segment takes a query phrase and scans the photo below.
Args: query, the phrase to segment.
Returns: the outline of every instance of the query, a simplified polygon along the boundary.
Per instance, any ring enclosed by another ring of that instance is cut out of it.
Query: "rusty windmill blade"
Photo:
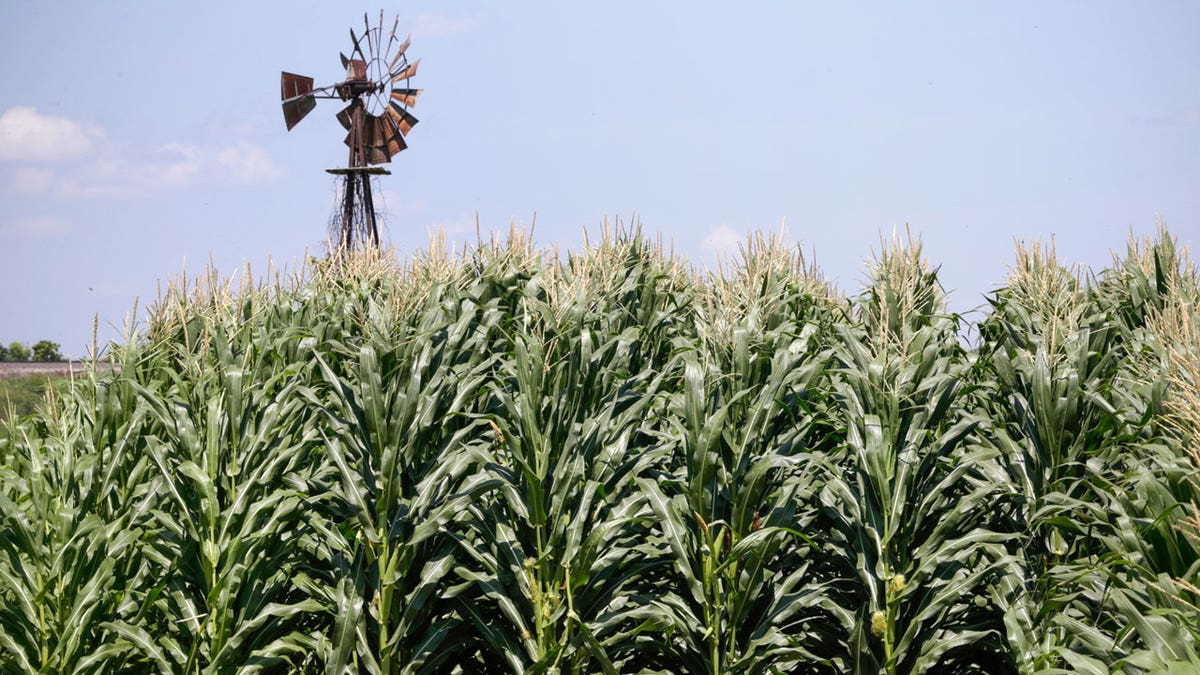
[[[313,78],[286,72],[281,72],[281,93],[282,105],[286,126],[289,131],[305,117],[316,105],[313,89]]]
[[[371,37],[375,30],[375,29],[370,26],[367,14],[364,12],[364,22],[365,30],[363,35],[367,42],[367,54],[365,58],[369,63],[374,58],[377,52],[376,41]]]
[[[418,122],[418,119],[405,109],[400,106],[393,100],[389,105],[387,112],[395,122],[402,135],[405,137]]]
[[[390,139],[387,146],[387,151],[389,158],[395,155],[408,148],[406,141],[403,136],[398,133]]]
[[[395,84],[411,78],[416,75],[421,59],[418,59],[410,63],[397,72],[391,74],[391,83]]]
[[[381,50],[378,55],[381,68],[385,68],[389,70],[388,65],[392,56],[392,51],[396,41],[394,35],[395,26],[387,38],[383,38],[381,25],[380,30],[380,36]]]
[[[284,103],[283,108],[286,126],[289,131],[297,125],[316,105],[315,100],[311,97],[306,97],[298,100]]]
[[[365,159],[369,164],[374,165],[382,164],[390,162],[390,158],[382,148],[373,146],[366,149],[365,154]]]
[[[406,107],[411,107],[415,106],[418,98],[424,89],[406,89],[392,89],[391,98]]]
[[[389,163],[394,152],[390,151],[392,132],[391,118],[386,115],[382,117],[372,117],[369,122],[366,138],[368,146],[366,150],[366,158],[369,164]]]
[[[385,153],[388,162],[396,154],[408,147],[395,121],[391,115],[386,114],[376,119],[379,123],[377,127],[379,134],[376,138],[374,145]]]
[[[386,145],[388,136],[385,124],[381,118],[372,116],[364,121],[364,144],[371,147],[381,147]]]
[[[355,109],[364,107],[362,102],[357,98],[336,114],[336,118],[346,130],[350,130],[352,125]]]
[[[303,76],[283,71],[281,74],[281,96],[284,101],[298,97],[312,94],[314,81],[312,77]]]
[[[388,114],[385,118],[392,133],[389,137],[387,143],[386,148],[389,158],[408,148],[403,134],[400,131],[392,117]]]
[[[350,35],[354,48],[352,51],[352,56],[357,53],[359,59],[366,60],[366,57],[360,45],[360,38],[355,35],[353,28],[350,28]]]
[[[411,43],[411,36],[410,34],[400,46],[398,52],[389,64],[389,72],[395,71],[397,65],[405,55],[407,49]]]
[[[391,156],[388,152],[388,143],[391,133],[389,122],[391,120],[387,116],[381,117],[368,116],[363,122],[363,133],[362,140],[364,160],[371,165],[386,163],[390,162]]]
[[[383,29],[383,13],[381,10],[379,24],[375,26],[370,25],[368,16],[364,12],[364,24],[366,27],[365,35],[367,39],[367,43],[368,53],[367,57],[368,61],[376,66],[376,70],[372,74],[372,79],[381,78],[384,73],[383,66],[383,57],[382,53],[384,48],[382,33]]]

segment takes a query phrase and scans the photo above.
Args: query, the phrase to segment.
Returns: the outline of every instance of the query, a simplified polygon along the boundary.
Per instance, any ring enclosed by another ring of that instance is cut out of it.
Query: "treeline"
[[[15,341],[6,346],[0,343],[0,362],[25,362],[29,361],[42,362],[54,362],[64,360],[61,351],[61,345],[48,340],[41,340],[30,346]]]

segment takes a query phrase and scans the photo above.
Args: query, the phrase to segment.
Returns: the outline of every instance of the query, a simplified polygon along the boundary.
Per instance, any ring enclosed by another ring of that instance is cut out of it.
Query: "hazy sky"
[[[388,214],[387,238],[401,251],[413,251],[439,228],[458,241],[474,240],[476,213],[485,231],[536,220],[536,240],[570,249],[607,217],[628,221],[635,211],[648,234],[660,234],[697,262],[710,262],[748,229],[787,230],[844,291],[854,292],[878,234],[908,223],[921,236],[958,310],[974,308],[1004,275],[1017,238],[1055,237],[1060,257],[1097,267],[1133,233],[1149,235],[1159,214],[1184,241],[1200,240],[1200,2],[1169,2],[685,3],[616,1],[600,3],[414,2],[383,7],[413,36],[410,58],[423,58],[416,84],[426,90],[414,112],[421,120],[381,183]],[[337,53],[350,50],[349,28],[381,7],[324,2],[42,2],[1,0],[0,22],[0,342],[53,339],[70,355],[83,355],[98,313],[102,339],[113,336],[135,300],[153,301],[159,283],[212,263],[228,274],[248,260],[259,274],[269,258],[285,263],[321,248],[333,200],[333,179],[322,170],[347,161],[335,102],[325,101],[289,134],[279,109],[279,71],[289,69],[330,85],[344,76]]]

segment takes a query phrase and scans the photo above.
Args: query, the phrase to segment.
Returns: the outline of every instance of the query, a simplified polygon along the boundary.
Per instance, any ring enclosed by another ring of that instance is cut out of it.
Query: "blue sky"
[[[651,3],[620,0],[604,3],[413,2],[382,7],[414,38],[409,54],[423,59],[416,84],[426,90],[414,112],[421,120],[380,184],[388,214],[386,235],[402,253],[424,246],[432,230],[459,241],[474,240],[476,213],[485,231],[535,221],[537,241],[570,249],[608,219],[632,217],[697,262],[710,264],[748,228],[788,232],[844,291],[854,292],[878,235],[908,224],[920,235],[958,311],[971,309],[1004,277],[1015,239],[1054,238],[1061,258],[1101,267],[1129,236],[1153,233],[1158,215],[1186,242],[1200,238],[1200,2]],[[321,248],[334,188],[324,169],[346,163],[335,102],[324,102],[289,134],[279,110],[279,71],[288,69],[329,85],[343,76],[338,57],[368,8],[328,2],[105,3],[4,1],[0,13],[0,342],[53,339],[70,355],[84,355],[98,314],[102,340],[114,337],[137,297],[145,306],[166,281],[211,263],[230,274],[247,262],[261,275],[269,258],[283,265]]]

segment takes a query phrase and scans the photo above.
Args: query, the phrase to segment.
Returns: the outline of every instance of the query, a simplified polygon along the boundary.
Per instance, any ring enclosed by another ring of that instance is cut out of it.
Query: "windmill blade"
[[[401,89],[393,89],[391,93],[391,98],[407,107],[411,107],[415,106],[418,98],[424,89],[411,89],[403,88]]]
[[[394,119],[389,114],[379,118],[382,123],[382,128],[387,132],[387,138],[385,143],[381,145],[382,149],[386,152],[389,159],[399,152],[407,148],[407,145],[401,132]]]
[[[345,68],[347,67],[350,59],[339,51],[339,55],[341,62],[342,67]]]
[[[364,36],[367,41],[367,46],[369,54],[368,60],[376,54],[376,47],[375,42],[372,38],[372,34],[376,31],[370,26],[368,18],[366,13],[364,13],[364,23],[365,29]]]
[[[373,146],[364,149],[364,158],[367,164],[373,165],[386,163],[390,162],[390,157],[383,148]]]
[[[355,34],[352,27],[350,33],[354,46],[354,50],[352,50],[352,55],[356,52],[362,60],[366,60],[366,56],[364,55],[360,45],[360,40]]]
[[[401,135],[401,132],[395,119],[389,114],[383,114],[380,118],[388,132],[389,137],[392,136]]]
[[[379,16],[379,23],[377,29],[377,40],[380,52],[376,55],[382,60],[384,52],[383,28],[384,22],[384,13],[381,8]],[[398,22],[398,16],[396,18]]]
[[[383,148],[387,155],[390,161],[391,158],[408,147],[404,137],[397,133],[390,138],[386,146]]]
[[[402,80],[406,80],[416,75],[417,70],[421,60],[420,58],[398,71],[392,74],[391,81],[394,85]]]
[[[312,93],[313,87],[313,78],[285,72],[281,72],[281,89],[282,107],[286,125],[289,131],[305,117],[316,106],[315,99]]]
[[[404,56],[407,49],[411,43],[411,36],[410,34],[400,46],[398,52],[389,65],[388,69],[390,73],[395,70],[398,63]]]
[[[380,35],[381,51],[379,55],[379,60],[381,69],[386,68],[389,73],[393,69],[390,65],[390,59],[392,59],[392,51],[393,47],[397,42],[395,38],[395,31],[398,27],[399,19],[398,15],[396,16],[393,27],[390,32],[388,38],[385,42],[382,37],[382,16],[381,14]]]
[[[299,75],[283,71],[281,74],[281,100],[286,101],[297,97],[311,94],[313,90],[313,78]]]
[[[347,133],[343,140],[344,144],[349,147],[352,146],[353,140],[353,130],[352,132]],[[363,144],[360,144],[364,150],[370,147]]]
[[[315,108],[316,105],[314,97],[309,96],[283,103],[282,107],[286,125],[289,131],[293,128],[310,112]]]
[[[402,138],[396,131],[390,117],[377,118],[369,116],[363,123],[363,138],[360,145],[362,158],[368,164],[377,164],[388,163],[393,155],[406,147]],[[349,132],[343,140],[346,145],[351,146],[353,139],[353,134]]]
[[[382,165],[391,161],[391,157],[400,151],[404,149],[403,141],[403,137],[397,135],[396,138],[400,139],[400,142],[390,141],[380,145],[369,145],[361,151],[367,161],[373,165]]]
[[[394,120],[401,134],[406,136],[413,126],[417,124],[419,120],[405,109],[400,106],[393,100],[389,105],[387,111],[388,115]]]
[[[385,124],[380,118],[372,116],[368,116],[364,121],[364,136],[363,141],[365,146],[377,147],[385,145],[389,134]]]
[[[397,134],[389,142],[386,148],[390,162],[390,157],[394,156],[408,147],[403,136]]]
[[[394,155],[407,148],[402,136],[396,135],[397,141],[391,141],[385,145],[377,146],[370,146],[364,149],[364,154],[369,164],[376,164],[389,163]]]
[[[353,114],[356,107],[361,107],[362,103],[358,99],[354,99],[353,101],[338,113],[336,117],[345,129],[350,130],[352,124]]]

